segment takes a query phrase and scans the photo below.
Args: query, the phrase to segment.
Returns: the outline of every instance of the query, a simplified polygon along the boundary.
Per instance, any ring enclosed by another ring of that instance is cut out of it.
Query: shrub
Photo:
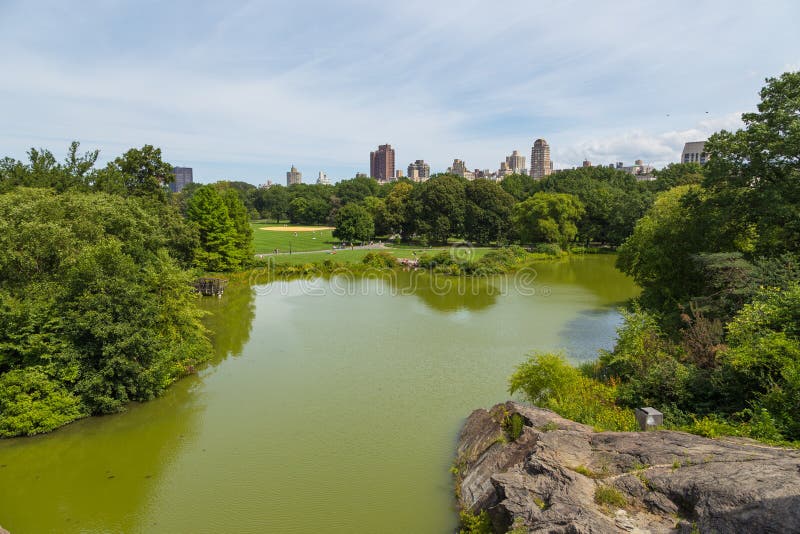
[[[477,514],[462,511],[460,514],[460,523],[459,534],[494,534],[494,530],[492,526],[491,520],[487,512],[484,510]]]
[[[560,355],[544,353],[536,353],[526,362],[520,365],[510,379],[509,393],[522,392],[530,402],[552,410],[566,418],[593,426],[596,430],[634,431],[637,427],[633,411],[618,407],[614,402],[617,395],[617,387],[585,376],[577,369],[569,365]]]
[[[32,435],[47,432],[81,417],[88,415],[79,398],[73,395],[57,382],[50,379],[41,367],[35,366],[10,371],[0,375],[0,437],[8,437],[20,435]]]
[[[509,441],[514,442],[521,436],[524,426],[524,420],[520,414],[516,413],[505,416],[503,420],[502,425],[504,431],[508,437]]]
[[[380,269],[387,268],[394,268],[397,264],[397,260],[392,254],[385,251],[371,251],[365,255],[362,261],[364,265]]]

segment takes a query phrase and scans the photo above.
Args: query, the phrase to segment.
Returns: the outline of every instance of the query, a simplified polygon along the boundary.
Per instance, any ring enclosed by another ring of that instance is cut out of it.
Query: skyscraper
[[[193,169],[189,167],[173,167],[174,181],[169,185],[170,189],[173,193],[178,193],[188,184],[193,183]]]
[[[550,148],[547,142],[543,139],[537,139],[532,146],[531,159],[530,176],[535,179],[541,179],[552,173],[552,164],[550,160]]]
[[[370,176],[381,182],[387,182],[393,180],[395,176],[395,152],[389,144],[379,145],[378,150],[370,152]]]
[[[322,171],[319,171],[318,178],[316,183],[319,185],[330,185],[330,181],[328,178],[326,173]]]
[[[295,184],[298,184],[302,183],[302,173],[295,168],[294,164],[291,168],[291,170],[286,173],[287,185],[288,186]]]
[[[428,180],[430,177],[430,166],[423,160],[417,160],[408,166],[408,177],[412,180],[416,182],[422,182]]]
[[[525,157],[520,155],[518,151],[514,150],[512,154],[506,158],[506,163],[508,170],[515,174],[523,174],[526,172]]]

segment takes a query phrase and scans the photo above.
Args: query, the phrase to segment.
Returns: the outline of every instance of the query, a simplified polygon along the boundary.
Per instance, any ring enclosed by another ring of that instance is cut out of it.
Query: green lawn
[[[274,258],[277,264],[300,264],[321,262],[327,259],[342,263],[356,263],[361,262],[366,254],[372,251],[368,249],[361,249],[353,250],[346,249],[342,250],[337,250],[335,254],[331,254],[329,250],[325,251],[288,254],[280,254],[276,256],[267,256],[267,258]],[[416,251],[417,257],[423,253],[434,254],[444,250],[449,250],[446,248],[436,248],[432,249],[417,247],[403,247],[393,248],[379,249],[388,252],[398,258],[413,258]],[[472,251],[471,258],[478,259],[493,249],[487,248],[477,248]]]
[[[265,227],[275,227],[280,225],[257,222],[251,222],[253,233],[254,253],[259,254],[270,254],[277,248],[281,252],[289,252],[290,248],[293,252],[331,250],[333,243],[338,243],[337,239],[333,238],[331,230],[301,231],[295,232],[291,231],[285,232],[261,230]]]

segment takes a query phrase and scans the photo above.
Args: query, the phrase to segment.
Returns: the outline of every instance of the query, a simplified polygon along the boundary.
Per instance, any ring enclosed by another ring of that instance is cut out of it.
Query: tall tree
[[[760,93],[761,97],[757,112],[742,114],[745,128],[732,133],[724,130],[710,137],[705,149],[709,154],[704,185],[709,194],[707,211],[724,215],[718,222],[722,230],[720,248],[770,255],[784,251],[800,251],[800,72],[787,72],[776,78],[769,78]]]
[[[195,253],[195,261],[200,268],[211,271],[224,271],[234,269],[242,263],[242,255],[237,248],[237,235],[235,226],[229,215],[227,204],[214,186],[204,186],[196,191],[189,204],[188,211],[189,220],[196,224],[199,230],[199,246]]]
[[[362,206],[355,203],[351,203],[346,205],[338,211],[335,217],[335,222],[336,228],[333,232],[333,236],[345,241],[351,242],[358,241],[366,241],[374,236],[375,229],[373,220],[367,209]]]
[[[523,241],[528,243],[544,241],[559,244],[564,250],[575,239],[578,230],[576,224],[584,214],[584,206],[576,196],[568,194],[539,192],[514,207],[511,220]]]
[[[421,235],[434,242],[445,244],[450,236],[463,236],[466,207],[465,188],[465,180],[459,177],[450,175],[439,175],[421,184],[414,190],[413,201],[416,229]]]
[[[466,202],[465,225],[465,233],[467,238],[472,241],[487,244],[492,241],[503,242],[508,239],[511,228],[510,219],[511,210],[515,202],[514,198],[495,182],[483,179],[477,179],[466,184],[465,189]]]

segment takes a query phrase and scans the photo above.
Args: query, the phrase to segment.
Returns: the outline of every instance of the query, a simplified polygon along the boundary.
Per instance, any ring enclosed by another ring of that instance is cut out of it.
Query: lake
[[[620,318],[617,307],[639,292],[634,283],[613,268],[614,256],[600,255],[535,265],[535,270],[513,276],[471,280],[398,273],[390,277],[314,279],[264,283],[258,274],[249,283],[231,284],[223,297],[202,300],[217,357],[205,368],[171,387],[161,399],[131,406],[125,413],[82,420],[48,435],[0,441],[0,524],[15,534],[31,532],[127,532],[450,533],[456,524],[450,467],[460,426],[470,411],[507,399],[507,378],[532,350],[563,350],[575,362],[594,358],[598,349],[611,347]]]

